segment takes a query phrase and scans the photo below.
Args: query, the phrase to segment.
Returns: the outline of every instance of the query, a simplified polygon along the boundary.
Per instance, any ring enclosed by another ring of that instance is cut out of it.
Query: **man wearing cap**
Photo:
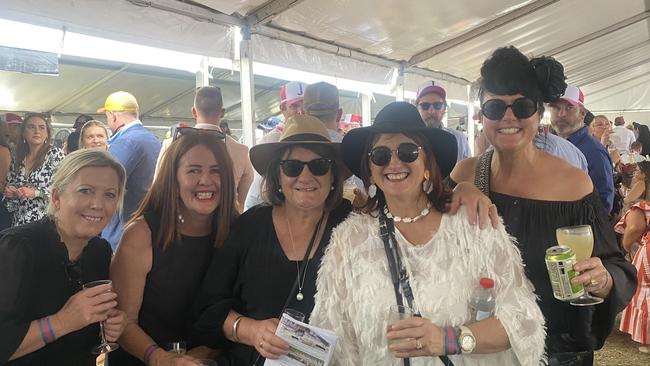
[[[611,159],[605,147],[591,136],[588,127],[584,123],[586,112],[584,105],[584,93],[574,85],[568,85],[564,94],[559,100],[550,104],[551,122],[553,129],[562,137],[574,144],[584,155],[588,164],[588,172],[605,208],[608,214],[612,209],[614,197],[613,166]]]
[[[156,137],[144,127],[139,119],[139,107],[136,99],[132,94],[122,91],[118,91],[108,96],[104,106],[97,112],[105,112],[107,123],[113,133],[108,142],[109,146],[108,150],[124,167],[127,175],[126,184],[126,192],[122,212],[116,212],[111,222],[101,234],[109,242],[115,251],[120,241],[125,224],[140,203],[149,189],[152,183],[156,161],[161,147],[160,143]]]
[[[304,97],[307,85],[301,82],[290,82],[282,86],[280,94],[280,109],[285,121],[292,116],[300,114],[304,114]],[[275,120],[269,119],[257,127],[267,132],[271,127],[272,129],[270,132],[266,133],[259,142],[260,144],[265,143],[274,143],[279,141],[284,129],[284,123],[275,123]],[[254,173],[254,178],[247,195],[244,206],[244,211],[260,203],[264,202],[261,194],[262,178],[259,174]]]
[[[197,90],[191,112],[197,123],[194,127],[198,129],[213,130],[222,131],[220,127],[220,123],[224,116],[223,101],[221,91],[218,87],[210,86],[205,86]],[[249,152],[247,146],[238,142],[230,136],[226,135],[225,140],[227,150],[233,163],[233,173],[235,181],[235,187],[237,195],[237,209],[241,213],[250,186],[253,180],[253,171],[249,156]],[[156,172],[160,165],[163,154],[172,142],[172,138],[164,140],[160,152],[156,166]]]
[[[285,121],[290,117],[299,114],[304,114],[303,101],[306,88],[306,84],[301,82],[289,82],[281,87],[280,96],[280,110]],[[279,123],[272,131],[264,136],[259,143],[278,142],[283,131],[284,125]]]
[[[8,113],[5,115],[6,127],[6,136],[9,143],[13,152],[13,150],[21,137],[21,124],[23,123],[23,119],[17,114],[13,113]]]
[[[624,155],[628,153],[631,145],[636,139],[634,132],[629,129],[625,127],[625,121],[623,117],[619,116],[614,119],[614,127],[610,135],[610,139],[620,154]]]
[[[432,80],[422,84],[418,90],[415,103],[422,118],[427,126],[433,128],[440,128],[452,134],[456,139],[458,147],[457,154],[457,162],[472,156],[468,141],[464,133],[450,128],[444,127],[442,121],[447,108],[446,99],[446,91],[441,83],[437,81]]]

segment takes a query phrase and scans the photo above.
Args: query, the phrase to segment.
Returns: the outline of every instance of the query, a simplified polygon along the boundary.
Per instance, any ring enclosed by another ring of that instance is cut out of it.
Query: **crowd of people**
[[[281,314],[288,310],[300,312],[308,324],[334,331],[338,339],[332,365],[551,365],[592,366],[594,350],[602,348],[622,311],[621,328],[648,353],[650,262],[650,162],[645,162],[646,149],[650,150],[650,129],[639,123],[629,130],[621,116],[611,124],[605,115],[590,116],[582,90],[566,83],[563,66],[552,57],[529,58],[513,47],[497,48],[483,64],[477,86],[484,146],[472,157],[466,135],[442,124],[448,106],[445,85],[433,79],[419,87],[415,103],[393,102],[381,109],[370,127],[343,126],[338,90],[333,84],[288,82],[280,91],[281,118],[262,122],[265,137],[251,149],[235,140],[224,123],[223,99],[219,87],[199,87],[191,110],[196,126],[176,125],[162,143],[141,124],[136,97],[122,90],[108,96],[104,104],[105,123],[80,115],[63,149],[52,146],[52,129],[47,115],[7,113],[0,140],[0,174],[5,174],[0,222],[4,227],[0,239],[0,364],[15,365],[145,365],[168,366],[229,365],[262,365],[264,360],[285,357],[291,348],[276,332]],[[574,263],[571,285],[584,287],[603,304],[580,307],[556,298],[545,262],[546,249],[557,245],[556,228],[588,224],[594,233],[593,254]],[[473,292],[486,277],[493,282],[495,308],[479,320],[471,309]],[[406,306],[414,315],[392,323],[388,310],[395,305]],[[551,111],[551,129],[539,126],[546,107]]]

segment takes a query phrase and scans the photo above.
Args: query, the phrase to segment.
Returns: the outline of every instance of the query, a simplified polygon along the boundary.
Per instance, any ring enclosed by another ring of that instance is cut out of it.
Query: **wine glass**
[[[593,250],[594,241],[592,229],[590,225],[582,225],[578,226],[574,226],[564,227],[556,229],[556,234],[558,245],[571,248],[576,253],[576,262],[585,260],[591,257]],[[570,301],[570,304],[576,306],[586,306],[600,304],[605,300],[591,295],[585,290],[584,294],[577,298]]]
[[[105,333],[104,328],[104,322],[100,322],[100,326],[101,344],[93,348],[92,353],[95,354],[102,354],[111,352],[119,348],[119,345],[116,343],[110,343],[106,341]],[[112,281],[108,280],[98,280],[83,284],[83,289],[87,289],[92,288],[99,286],[105,285],[109,285],[108,290],[104,293],[112,291],[111,284],[112,286]]]

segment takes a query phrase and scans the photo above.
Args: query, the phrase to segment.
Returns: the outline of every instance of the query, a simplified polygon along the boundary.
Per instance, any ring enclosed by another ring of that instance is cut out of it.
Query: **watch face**
[[[463,351],[472,351],[475,345],[475,338],[470,335],[465,335],[461,337],[461,343],[460,345]]]

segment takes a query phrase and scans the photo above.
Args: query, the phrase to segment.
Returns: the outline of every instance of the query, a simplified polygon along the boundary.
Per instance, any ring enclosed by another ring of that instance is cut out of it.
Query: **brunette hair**
[[[173,141],[163,155],[159,170],[150,189],[137,209],[131,217],[127,225],[131,224],[147,212],[152,212],[160,218],[160,229],[151,235],[153,241],[165,249],[180,239],[179,217],[181,200],[178,185],[178,171],[181,158],[192,148],[199,145],[204,146],[210,150],[219,164],[220,176],[220,202],[212,220],[212,228],[216,230],[215,247],[220,247],[229,234],[229,228],[237,215],[235,207],[235,186],[231,160],[224,143],[212,134],[200,131],[180,136],[177,140]]]
[[[342,198],[344,178],[337,167],[343,162],[336,160],[336,155],[331,147],[325,145],[313,144],[301,144],[292,144],[278,151],[268,165],[262,184],[264,198],[274,206],[278,206],[283,205],[285,198],[284,194],[280,191],[281,186],[280,181],[280,162],[290,155],[292,150],[297,147],[301,147],[310,150],[322,158],[330,159],[334,162],[331,167],[331,172],[333,179],[332,185],[334,189],[330,191],[325,203],[325,212],[329,212],[339,205]]]
[[[16,158],[14,162],[14,172],[17,173],[20,171],[20,166],[26,157],[30,152],[30,146],[23,137],[29,121],[34,118],[39,118],[45,121],[47,134],[47,138],[43,144],[38,148],[38,152],[36,154],[35,160],[31,170],[34,171],[40,168],[44,162],[47,154],[53,146],[50,143],[52,135],[52,129],[50,121],[47,115],[40,113],[29,113],[25,116],[24,121],[21,125],[21,134],[16,149]]]
[[[452,192],[450,188],[442,181],[441,175],[431,144],[428,139],[416,132],[404,132],[403,134],[414,141],[418,145],[422,147],[422,150],[425,154],[425,169],[429,170],[430,176],[427,182],[428,188],[427,198],[434,208],[443,214],[449,210],[448,204],[451,202]],[[376,134],[367,139],[367,143],[363,151],[360,167],[360,175],[367,192],[371,184],[370,181],[371,176],[369,154],[377,140],[378,140],[381,134]],[[384,194],[378,186],[375,195],[368,200],[363,208],[366,212],[372,212],[381,208],[386,203]]]

